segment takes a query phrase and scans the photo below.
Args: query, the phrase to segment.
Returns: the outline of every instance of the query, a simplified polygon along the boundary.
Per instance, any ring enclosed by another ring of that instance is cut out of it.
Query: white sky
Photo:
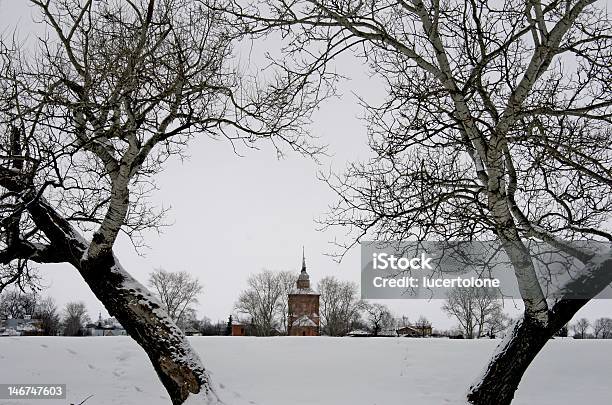
[[[116,253],[124,267],[145,284],[148,273],[158,266],[170,271],[185,270],[197,276],[205,287],[198,308],[199,316],[206,316],[214,320],[226,320],[239,293],[245,286],[248,275],[263,269],[300,271],[302,245],[305,246],[308,270],[313,284],[326,275],[359,282],[360,274],[359,251],[356,247],[348,253],[340,265],[324,254],[331,251],[330,240],[344,238],[346,231],[341,228],[319,233],[315,219],[323,216],[335,197],[325,184],[316,179],[317,170],[340,172],[348,161],[368,156],[365,128],[358,118],[363,113],[353,92],[369,99],[381,96],[382,85],[369,77],[361,65],[347,57],[340,60],[337,69],[352,79],[341,85],[342,100],[330,100],[316,113],[312,132],[328,145],[331,158],[323,157],[319,166],[309,159],[293,154],[279,161],[274,151],[262,143],[260,151],[246,150],[243,157],[236,156],[227,142],[202,138],[191,141],[188,151],[190,159],[183,162],[172,159],[158,178],[159,191],[154,196],[154,203],[172,208],[167,220],[174,225],[164,229],[162,234],[149,233],[144,257],[137,255],[127,240],[118,240]],[[47,265],[39,268],[49,288],[42,293],[53,296],[60,306],[73,299],[86,302],[91,318],[97,318],[99,310],[106,317],[106,311],[74,269],[67,265]],[[390,300],[385,302],[396,315],[406,314],[414,322],[422,313],[433,322],[434,328],[447,329],[456,324],[440,311],[441,301]],[[21,37],[33,35],[35,28],[31,22],[30,8],[24,0],[0,0],[0,32],[6,34],[17,28]],[[589,303],[577,316],[586,316],[592,319],[602,316],[612,316],[612,302],[603,300]]]

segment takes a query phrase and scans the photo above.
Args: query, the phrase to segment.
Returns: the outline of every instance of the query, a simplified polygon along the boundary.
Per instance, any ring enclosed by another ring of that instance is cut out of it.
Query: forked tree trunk
[[[178,328],[147,289],[135,280],[120,265],[115,257],[110,255],[104,259],[93,262],[84,261],[79,271],[95,295],[104,305],[110,314],[116,318],[135,341],[144,349],[160,379],[170,396],[173,404],[178,405],[183,403],[189,395],[194,394],[207,398],[209,403],[219,402],[211,387],[209,376],[196,352],[190,345],[182,331]]]

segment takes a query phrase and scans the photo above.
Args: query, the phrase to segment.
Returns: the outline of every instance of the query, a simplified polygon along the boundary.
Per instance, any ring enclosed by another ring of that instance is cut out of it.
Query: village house
[[[352,330],[347,333],[346,336],[351,337],[370,337],[371,335],[371,333],[369,331],[361,329],[354,329],[356,330]]]
[[[255,325],[252,322],[250,323],[233,320],[230,335],[233,336],[257,336],[258,332]],[[279,336],[285,334],[277,328],[272,327],[271,329],[266,332],[266,336]]]
[[[232,320],[231,331],[231,336],[249,336],[253,334],[252,331],[252,325],[250,324],[234,320]]]
[[[188,325],[183,330],[184,334],[187,336],[202,336],[202,335],[201,331],[195,328],[194,326]]]
[[[424,337],[432,335],[432,329],[431,325],[423,325],[425,326],[417,325],[407,325],[397,329],[396,332],[398,336],[409,337]]]
[[[20,319],[16,318],[12,319],[0,320],[0,336],[42,336],[44,333],[42,326],[42,321],[38,319],[33,319],[27,315],[25,319]]]

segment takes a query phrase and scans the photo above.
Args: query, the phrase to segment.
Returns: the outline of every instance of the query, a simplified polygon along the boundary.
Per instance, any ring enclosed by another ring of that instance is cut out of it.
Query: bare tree
[[[289,293],[295,288],[297,279],[297,273],[290,271],[282,271],[277,273],[278,281],[280,285],[281,289],[281,295],[278,302],[279,328],[284,332],[287,333],[288,323],[288,301]]]
[[[610,128],[612,109],[612,94],[610,90],[611,20],[606,7],[597,7],[594,0],[553,1],[546,3],[529,0],[439,2],[435,0],[382,1],[362,0],[300,0],[289,2],[269,0],[235,8],[235,14],[252,24],[254,33],[278,28],[288,40],[287,57],[303,75],[326,74],[332,59],[346,51],[355,52],[385,84],[388,96],[382,105],[372,105],[362,98],[374,157],[369,162],[351,164],[345,176],[330,176],[327,181],[338,192],[339,201],[326,223],[354,229],[349,246],[364,238],[381,241],[498,239],[510,260],[524,304],[524,314],[498,348],[481,379],[471,387],[467,399],[474,404],[509,404],[527,367],[554,333],[567,323],[580,308],[612,281],[612,251],[585,247],[572,241],[586,239],[612,241],[609,219],[612,208],[612,162]],[[527,239],[543,242],[582,263],[576,277],[561,288],[560,298],[548,303],[525,243]]]
[[[148,195],[155,187],[155,176],[170,157],[183,155],[188,140],[196,136],[228,139],[234,146],[251,147],[256,140],[266,138],[282,153],[281,143],[306,155],[319,150],[308,146],[305,129],[314,98],[323,97],[315,80],[294,80],[289,84],[280,83],[280,75],[270,74],[267,85],[237,65],[239,58],[231,58],[234,43],[240,39],[245,27],[216,6],[215,0],[139,0],[133,1],[29,0],[39,16],[38,21],[48,27],[37,48],[22,52],[15,46],[3,43],[0,47],[0,185],[1,213],[0,244],[1,282],[27,278],[30,263],[69,263],[77,270],[111,315],[117,318],[131,336],[143,347],[174,404],[182,404],[191,394],[201,396],[202,400],[217,401],[204,365],[183,334],[161,308],[162,304],[122,266],[112,250],[121,232],[137,247],[143,246],[142,232],[163,225],[163,211],[150,206]]]
[[[420,316],[417,320],[414,325],[419,331],[421,335],[421,337],[425,337],[429,334],[431,330],[431,326],[432,326],[428,319],[424,316]]]
[[[606,317],[604,318],[599,318],[594,322],[593,327],[594,334],[595,338],[608,339],[612,338],[612,319]]]
[[[327,276],[320,280],[316,288],[320,294],[320,309],[321,329],[324,334],[331,336],[344,336],[349,332],[352,324],[359,316],[359,312],[363,307],[363,303],[358,296],[358,288],[356,283],[348,281],[342,281],[332,276]]]
[[[365,316],[373,335],[376,336],[382,331],[394,327],[394,320],[393,316],[389,310],[387,306],[378,303],[370,304],[368,303],[363,305]]]
[[[199,330],[200,326],[200,322],[197,318],[197,311],[193,308],[186,308],[183,312],[175,322],[179,328],[184,331],[191,329]]]
[[[473,287],[475,288],[456,288],[452,290],[447,294],[447,298],[442,308],[448,315],[453,317],[457,320],[465,338],[470,339],[483,337],[486,333],[487,326],[496,323],[495,319],[501,311],[502,305],[498,295],[495,290]]]
[[[70,302],[65,305],[62,321],[63,331],[64,336],[79,336],[83,335],[83,329],[86,323],[90,320],[84,302]]]
[[[37,296],[33,293],[28,293],[16,288],[14,289],[3,291],[0,297],[0,319],[5,319],[9,318],[18,319],[24,319],[27,315],[32,316],[34,313],[37,306]]]
[[[184,271],[174,272],[168,272],[160,268],[152,272],[149,277],[149,286],[152,287],[153,291],[161,302],[164,308],[172,320],[176,323],[185,318],[186,314],[193,310],[192,306],[198,303],[198,297],[201,293],[203,288],[198,279]]]
[[[285,292],[284,277],[281,273],[276,273],[265,269],[264,271],[250,276],[247,281],[248,288],[241,292],[237,301],[235,307],[238,312],[248,316],[257,336],[269,336],[280,324],[283,296]]]
[[[41,321],[43,333],[48,336],[56,336],[60,331],[60,325],[61,321],[55,301],[52,297],[46,297],[37,303],[33,318],[38,319]]]
[[[587,318],[580,318],[572,327],[573,332],[574,330],[574,335],[575,337],[579,337],[580,339],[584,339],[586,338],[586,334],[591,325]]]
[[[491,338],[494,338],[499,336],[503,337],[509,328],[512,324],[512,320],[503,310],[501,306],[493,312],[486,323],[485,321],[485,334]]]
[[[9,257],[0,256],[0,293],[10,284],[17,284],[21,290],[35,284],[35,274],[27,260],[17,258],[13,261],[9,254]],[[0,99],[5,105],[8,101],[9,107],[13,104],[12,100],[15,96],[16,92],[9,80],[1,80],[12,76],[16,61],[13,56],[16,51],[16,45],[9,46],[0,39],[0,94],[5,95]],[[2,205],[0,205],[0,224],[3,236],[6,240],[7,247],[11,244],[19,230],[19,224],[13,208],[18,201],[15,195],[8,195],[3,192],[1,196]],[[0,132],[1,139],[0,146],[2,155],[22,155],[18,127],[2,125]],[[16,159],[12,162],[2,167],[17,170],[23,170],[24,163],[23,159]]]

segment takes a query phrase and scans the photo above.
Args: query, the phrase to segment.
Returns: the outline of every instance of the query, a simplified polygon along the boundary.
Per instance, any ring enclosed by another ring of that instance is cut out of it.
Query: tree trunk
[[[584,269],[564,287],[565,297],[557,302],[547,314],[548,322],[544,324],[532,317],[526,312],[522,319],[515,324],[512,331],[498,347],[482,377],[476,384],[471,387],[467,397],[469,403],[476,405],[509,405],[526,369],[551,337],[569,322],[579,309],[585,305],[602,290],[612,283],[612,249],[594,256],[585,265]]]
[[[74,266],[111,315],[119,321],[134,340],[144,349],[174,405],[180,405],[192,394],[206,400],[208,404],[221,403],[211,386],[210,379],[198,355],[190,345],[183,333],[170,318],[159,302],[149,291],[122,268],[112,251],[92,257],[90,248],[93,242],[89,242],[64,218],[55,211],[43,198],[39,198],[35,203],[31,203],[28,209],[36,224],[53,243],[55,255]]]
[[[113,255],[109,255],[105,258],[92,261],[83,261],[79,271],[96,296],[104,305],[110,314],[116,318],[136,342],[144,349],[160,379],[170,396],[173,404],[178,405],[183,403],[190,394],[198,394],[219,401],[210,385],[210,379],[197,354],[190,345],[182,331],[176,326],[150,292],[123,269]]]
[[[552,335],[551,330],[543,326],[537,321],[524,317],[516,323],[510,335],[501,343],[481,379],[477,384],[471,387],[468,396],[468,402],[475,405],[509,405],[525,371]]]

